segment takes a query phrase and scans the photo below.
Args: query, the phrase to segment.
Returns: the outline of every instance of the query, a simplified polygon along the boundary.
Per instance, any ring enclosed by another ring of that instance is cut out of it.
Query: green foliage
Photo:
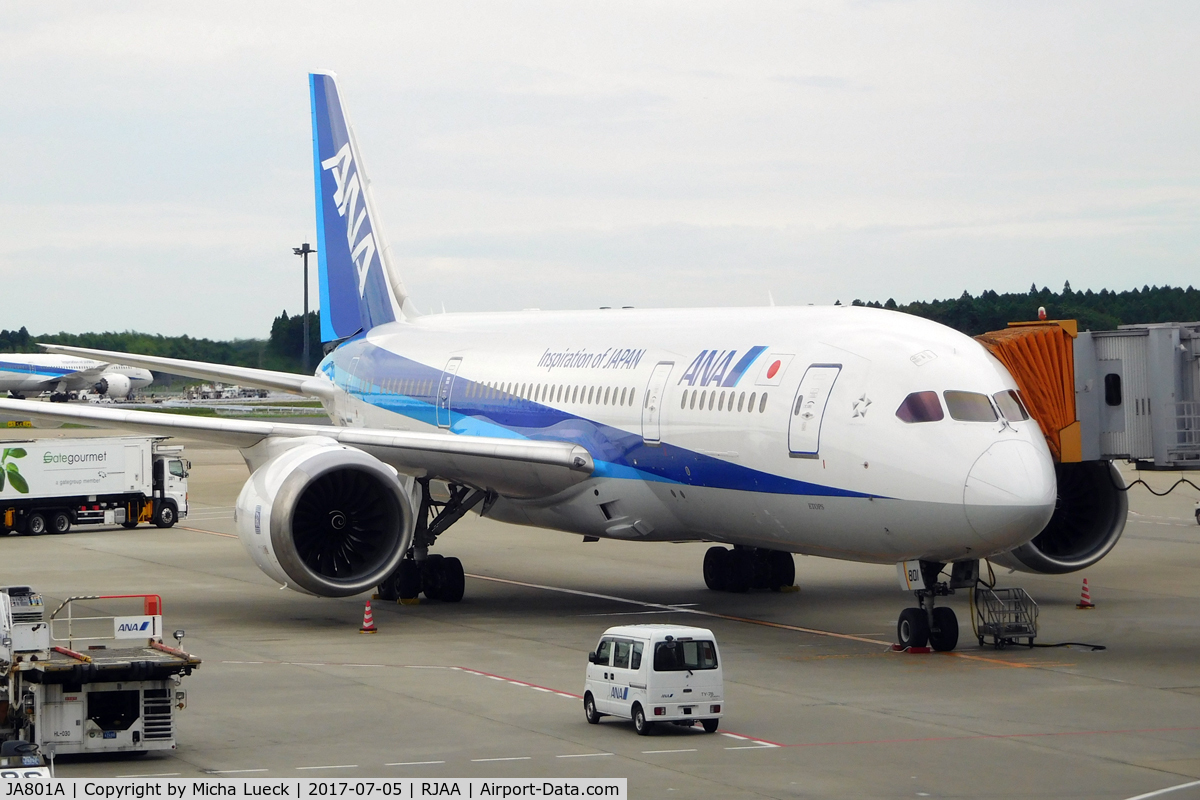
[[[988,289],[975,298],[966,291],[959,298],[897,305],[891,298],[884,304],[855,300],[853,304],[893,309],[931,319],[970,335],[1003,329],[1009,322],[1037,320],[1038,306],[1045,306],[1048,319],[1077,319],[1081,330],[1113,330],[1122,324],[1200,321],[1200,289],[1163,286],[1115,292],[1108,290],[1075,292],[1067,281],[1061,293],[1055,293],[1044,287],[1040,290],[1034,285],[1028,293],[999,294]]]
[[[18,331],[0,330],[0,353],[28,353],[41,352],[36,342],[57,344],[238,366],[242,366],[300,373],[303,347],[303,314],[291,317],[285,311],[274,320],[269,339],[240,339],[221,341],[185,336],[169,337],[132,331],[75,334],[63,333],[33,336],[23,327]],[[310,371],[315,368],[321,357],[319,312],[310,312]]]

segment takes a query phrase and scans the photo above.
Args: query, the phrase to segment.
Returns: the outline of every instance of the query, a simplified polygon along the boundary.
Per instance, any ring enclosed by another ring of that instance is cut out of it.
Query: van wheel
[[[635,729],[638,735],[648,735],[651,731],[653,727],[653,723],[649,722],[645,715],[644,710],[640,704],[635,704],[632,713],[632,717]]]
[[[39,512],[34,512],[27,517],[25,525],[25,532],[29,535],[41,535],[47,532],[47,522],[45,516]]]
[[[168,503],[163,503],[155,509],[154,518],[154,524],[160,528],[170,528],[176,523],[176,512],[174,506]]]
[[[701,721],[704,731],[709,734],[714,733],[718,730],[719,723],[719,719],[705,719]]]
[[[584,703],[585,718],[589,724],[598,724],[601,715],[596,708],[593,696],[590,692],[585,694]]]
[[[137,527],[139,523],[136,519],[129,519],[122,523],[121,524],[123,528],[128,529],[132,529]]]
[[[67,513],[59,511],[52,515],[50,528],[53,533],[58,534],[64,534],[70,531],[71,525],[70,517]]]

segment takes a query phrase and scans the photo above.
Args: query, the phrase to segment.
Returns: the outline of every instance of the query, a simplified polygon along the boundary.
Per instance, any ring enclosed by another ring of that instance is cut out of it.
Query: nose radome
[[[968,521],[977,534],[987,542],[999,545],[1024,543],[1040,532],[1050,520],[1055,507],[1057,486],[1054,468],[1048,453],[1025,441],[1010,440],[994,443],[978,459],[968,474],[964,488],[964,508]]]

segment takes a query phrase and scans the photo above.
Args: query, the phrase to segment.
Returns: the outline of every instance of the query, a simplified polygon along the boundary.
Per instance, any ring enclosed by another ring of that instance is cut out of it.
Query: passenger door
[[[612,685],[610,691],[610,700],[615,716],[630,718],[632,703],[630,682],[633,678],[632,661],[634,642],[626,639],[617,639],[614,643],[612,665]]]
[[[612,673],[611,660],[613,645],[613,638],[603,638],[598,646],[596,651],[597,655],[596,662],[588,666],[588,683],[591,688],[597,710],[603,713],[612,713],[613,706],[610,700],[612,681],[611,677]]]
[[[650,378],[645,392],[642,413],[642,433],[644,442],[648,444],[656,444],[661,442],[661,413],[664,401],[667,382],[673,366],[673,362],[661,362],[656,365]]]
[[[438,427],[443,428],[449,428],[451,424],[450,402],[452,395],[452,390],[455,378],[462,361],[461,357],[450,358],[444,369],[438,389],[436,414]]]
[[[797,458],[818,458],[820,433],[826,407],[835,382],[842,368],[840,364],[813,364],[806,370],[797,392],[789,419],[788,443],[790,456]]]

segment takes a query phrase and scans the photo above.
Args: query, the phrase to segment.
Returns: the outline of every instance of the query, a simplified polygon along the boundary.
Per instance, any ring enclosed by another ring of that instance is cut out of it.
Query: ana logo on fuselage
[[[332,198],[341,217],[345,218],[347,244],[351,252],[351,259],[357,271],[360,297],[363,294],[368,270],[375,255],[376,247],[369,222],[365,199],[349,143],[347,141],[336,155],[321,162],[323,169],[331,171],[336,185]],[[361,239],[357,237],[366,221],[366,228]]]
[[[741,358],[733,362],[738,350],[702,350],[684,372],[678,383],[703,387],[714,385],[725,388],[734,387],[748,368],[767,348],[766,346],[755,346],[746,351]]]

